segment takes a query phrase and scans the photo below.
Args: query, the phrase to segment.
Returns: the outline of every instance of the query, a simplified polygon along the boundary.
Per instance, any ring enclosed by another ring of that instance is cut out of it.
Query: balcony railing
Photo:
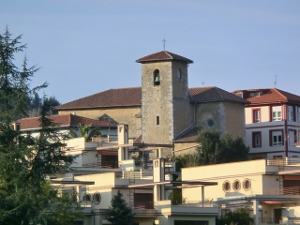
[[[268,166],[287,166],[300,165],[300,159],[296,158],[287,158],[285,159],[267,159],[266,163],[267,163]]]
[[[260,217],[259,220],[259,225],[275,225],[279,224],[292,225],[300,224],[300,217],[289,217],[281,218],[269,217]]]
[[[98,137],[100,136],[94,137],[92,138],[92,142],[94,142],[98,144],[98,146],[101,146],[102,144],[113,143],[117,143],[118,139],[117,135],[108,135],[105,137]]]
[[[105,162],[101,162],[91,163],[83,164],[82,167],[91,168],[118,168],[119,166],[118,167],[118,162],[116,161],[103,161]]]
[[[153,201],[137,201],[139,202],[134,202],[134,204],[133,208],[136,209],[154,209],[154,205]]]
[[[300,186],[294,186],[292,187],[276,188],[269,189],[265,189],[263,192],[263,194],[278,195],[298,195],[300,194],[299,187]]]
[[[160,215],[162,214],[155,209],[133,209],[134,214],[135,212],[135,217],[155,217]],[[93,209],[92,212],[95,215],[101,215],[105,217],[108,215],[109,211],[108,209]]]

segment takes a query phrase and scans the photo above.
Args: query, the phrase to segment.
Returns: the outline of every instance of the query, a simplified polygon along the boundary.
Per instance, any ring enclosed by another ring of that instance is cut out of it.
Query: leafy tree
[[[233,138],[229,134],[225,134],[222,138],[219,133],[214,131],[203,131],[199,133],[198,140],[199,144],[200,142],[200,147],[198,147],[199,161],[200,165],[205,165],[221,163],[232,162],[247,160],[249,148],[245,146],[243,139],[239,137]]]
[[[199,154],[197,153],[193,153],[189,154],[185,154],[181,155],[175,157],[176,167],[176,171],[180,171],[181,168],[184,168],[198,166],[200,165],[199,160]]]
[[[111,201],[111,205],[109,208],[109,212],[107,218],[107,220],[113,224],[114,225],[137,225],[137,223],[133,221],[134,215],[131,208],[128,206],[123,197],[123,195],[119,190],[117,194],[117,195],[114,196]]]
[[[239,208],[241,209],[237,209],[234,211],[230,211],[221,217],[217,218],[216,225],[222,225],[226,224],[231,225],[236,225],[240,224],[247,225],[253,225],[254,223],[254,222],[253,218],[250,217],[249,210],[244,208]]]
[[[34,67],[27,68],[27,62],[25,57],[21,72],[13,62],[14,54],[21,52],[25,49],[26,45],[20,45],[21,35],[13,39],[7,28],[5,33],[0,36],[0,205],[0,224],[7,225],[14,224],[19,225],[38,224],[45,224],[48,218],[58,218],[52,222],[63,224],[67,224],[67,220],[58,220],[60,215],[70,219],[70,220],[80,214],[80,208],[78,204],[64,199],[58,195],[58,190],[52,188],[49,182],[49,177],[56,173],[65,171],[72,162],[74,158],[64,154],[64,146],[60,141],[60,136],[50,127],[54,124],[47,116],[50,105],[45,102],[42,104],[40,122],[42,127],[38,136],[34,137],[29,134],[25,136],[18,131],[13,129],[11,125],[14,120],[26,116],[29,108],[28,101],[36,91],[47,86],[46,83],[32,89],[29,88],[29,82],[37,69]],[[66,209],[62,206],[68,206]]]
[[[78,123],[77,128],[79,132],[79,136],[75,130],[70,130],[70,136],[74,138],[81,137],[85,137],[86,142],[87,141],[91,141],[94,136],[98,136],[101,135],[101,128],[99,127],[91,128],[91,125],[85,125],[79,124]]]

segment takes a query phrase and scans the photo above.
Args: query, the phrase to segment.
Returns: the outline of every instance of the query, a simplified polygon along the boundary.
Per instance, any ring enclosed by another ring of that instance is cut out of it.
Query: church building
[[[235,137],[239,136],[245,138],[245,132],[244,105],[249,103],[248,101],[217,87],[202,87],[188,88],[188,65],[193,63],[193,61],[182,56],[166,51],[161,51],[135,60],[140,63],[142,68],[141,81],[141,87],[132,87],[112,89],[107,90],[60,105],[56,108],[60,115],[65,114],[74,114],[115,124],[127,124],[129,143],[135,143],[140,148],[146,148],[152,146],[165,148],[165,155],[188,153],[195,150],[198,131],[205,129],[219,131],[221,134],[228,133]]]

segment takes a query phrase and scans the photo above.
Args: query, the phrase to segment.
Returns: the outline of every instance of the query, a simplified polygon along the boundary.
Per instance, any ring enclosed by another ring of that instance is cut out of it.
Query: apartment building
[[[250,102],[251,103],[245,105],[246,137],[246,143],[250,148],[250,157],[254,158],[275,158],[296,157],[300,157],[300,153],[299,148],[296,148],[295,143],[300,140],[300,96],[289,93],[276,88],[268,88],[264,89],[242,90],[232,92],[236,95]]]

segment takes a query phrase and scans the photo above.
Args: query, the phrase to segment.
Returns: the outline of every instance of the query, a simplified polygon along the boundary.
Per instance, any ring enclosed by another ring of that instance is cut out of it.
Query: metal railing
[[[134,202],[134,207],[132,208],[137,209],[154,209],[154,206],[153,201],[141,201],[137,202]]]
[[[259,224],[262,225],[276,225],[280,224],[291,225],[300,224],[300,217],[287,217],[286,219],[271,217],[260,217],[259,220]]]
[[[89,168],[119,168],[118,161],[106,161],[102,162],[98,162],[92,163],[83,164],[82,167]]]
[[[268,159],[266,160],[266,164],[269,166],[290,166],[299,164],[300,166],[300,159],[298,158],[288,158],[284,159]]]
[[[122,171],[122,178],[125,179],[142,179],[143,177],[152,176],[153,176],[153,172],[151,171],[140,170],[136,171]]]
[[[105,137],[98,137],[100,136],[94,137],[92,138],[92,142],[99,143],[99,144],[102,143],[112,143],[112,142],[114,143],[118,141],[118,139],[117,135],[108,135]]]
[[[300,186],[292,186],[294,187],[289,187],[277,188],[267,189],[263,190],[263,194],[278,195],[298,195],[300,194],[299,187]]]

